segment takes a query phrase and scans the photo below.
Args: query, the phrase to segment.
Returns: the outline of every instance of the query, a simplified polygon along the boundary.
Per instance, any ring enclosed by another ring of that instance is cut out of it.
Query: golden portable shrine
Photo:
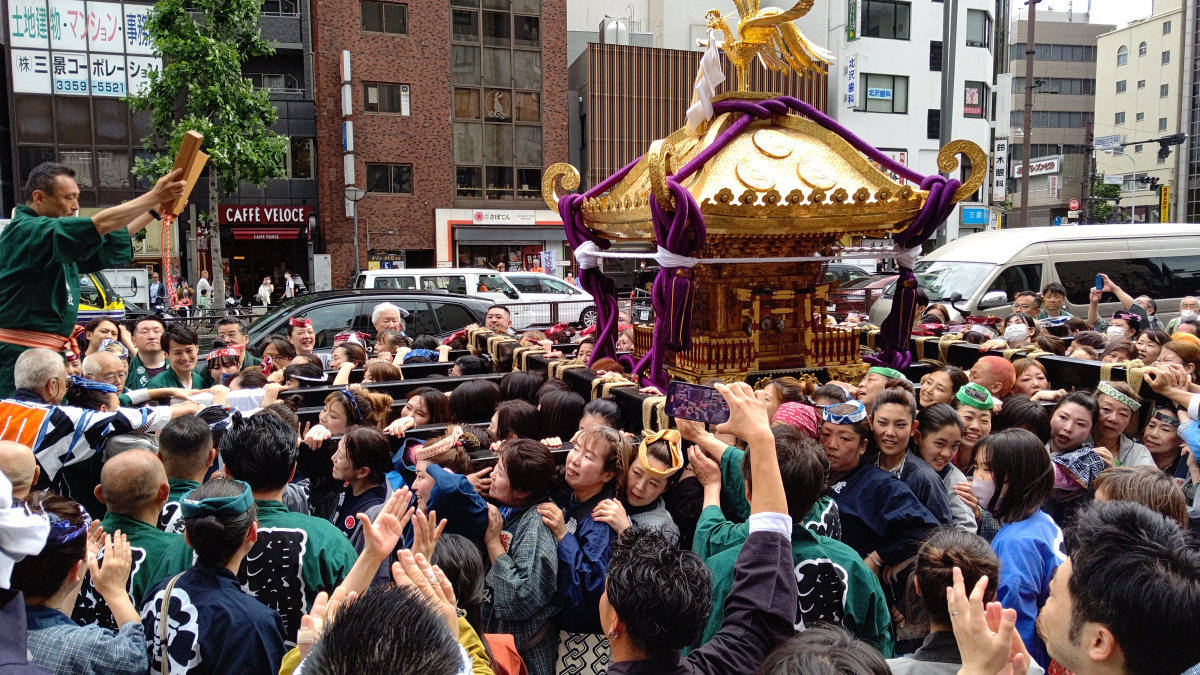
[[[714,377],[737,380],[749,373],[859,364],[859,329],[826,326],[828,294],[836,285],[823,281],[828,262],[865,236],[880,237],[907,232],[915,223],[928,230],[928,221],[980,187],[985,173],[976,169],[965,184],[938,176],[925,178],[904,167],[901,175],[927,189],[899,183],[872,164],[883,156],[818,111],[797,100],[765,93],[737,91],[706,100],[712,114],[653,143],[644,156],[583,195],[559,195],[554,188],[577,189],[580,173],[569,164],[556,164],[546,169],[542,194],[550,207],[561,212],[582,269],[587,267],[585,255],[616,256],[600,252],[611,242],[652,242],[659,247],[654,326],[636,326],[632,371],[659,385],[669,377],[695,382]],[[808,65],[794,56],[807,42],[797,47],[790,18],[785,20],[790,40],[769,42],[766,50],[733,52],[726,43],[715,44],[734,62],[743,85],[746,60],[772,52],[777,58],[762,60],[767,67],[816,68],[824,57],[807,49]],[[987,167],[987,156],[973,142],[955,141],[939,152],[939,168],[947,173],[957,168],[956,154],[966,154],[973,167]],[[602,317],[595,357],[604,356],[605,326]],[[787,12],[774,11],[767,18],[795,17],[803,2]],[[738,35],[753,35],[743,16]],[[710,29],[726,20],[710,13]],[[920,242],[909,237],[905,249],[919,249]],[[705,79],[703,63],[696,91],[701,92]]]

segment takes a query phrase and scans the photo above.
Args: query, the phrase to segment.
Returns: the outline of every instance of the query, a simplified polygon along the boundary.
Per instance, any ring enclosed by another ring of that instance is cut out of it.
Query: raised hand
[[[431,559],[437,543],[447,524],[445,518],[438,522],[436,511],[431,511],[427,514],[418,509],[412,519],[413,529],[413,537],[412,552],[424,555],[426,559]]]
[[[451,583],[437,566],[430,566],[424,555],[407,550],[400,551],[399,561],[392,565],[393,580],[397,586],[407,586],[414,587],[425,597],[444,619],[448,628],[457,640],[459,632],[456,598]]]
[[[488,466],[477,472],[467,475],[468,480],[477,493],[483,496],[488,496],[492,480],[489,476],[494,467]]]
[[[984,607],[983,596],[988,583],[986,575],[980,578],[968,598],[961,569],[956,567],[953,571],[953,587],[946,589],[948,608],[955,637],[959,647],[962,663],[959,675],[995,675],[1004,674],[1023,675],[1028,672],[1029,661],[1027,652],[1014,650],[1014,636],[1017,615],[1014,609],[1000,609],[998,625],[994,628],[988,624],[988,609]]]
[[[332,434],[327,428],[319,424],[310,428],[306,433],[303,441],[310,449],[315,450],[320,449],[326,440],[330,439]]]
[[[366,514],[360,513],[356,515],[361,524],[364,543],[362,556],[381,561],[394,551],[403,534],[404,529],[414,515],[414,507],[410,506],[412,496],[409,488],[405,486],[392,493],[385,503],[373,523]]]
[[[730,410],[730,417],[728,421],[717,426],[717,433],[728,433],[748,441],[752,438],[770,434],[770,422],[765,403],[757,398],[752,388],[744,382],[736,382],[731,384],[717,383],[715,387],[725,400]]]
[[[703,487],[714,486],[718,487],[722,484],[720,467],[705,453],[694,446],[689,449],[690,467],[698,480]]]

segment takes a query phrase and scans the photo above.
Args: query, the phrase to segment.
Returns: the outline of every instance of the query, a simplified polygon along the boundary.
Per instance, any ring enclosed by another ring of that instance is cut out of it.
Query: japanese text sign
[[[10,0],[8,16],[9,36],[9,46],[14,47],[48,48],[49,30],[46,0]]]

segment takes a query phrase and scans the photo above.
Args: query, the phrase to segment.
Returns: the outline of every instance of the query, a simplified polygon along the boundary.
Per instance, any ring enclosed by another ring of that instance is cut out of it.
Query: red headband
[[[306,317],[298,318],[293,317],[289,319],[289,326],[294,327],[312,327],[312,321]]]
[[[356,344],[363,345],[372,337],[368,334],[360,332],[355,332],[353,333],[340,333],[334,336],[334,343],[339,344],[345,342],[352,342]]]
[[[209,361],[223,357],[231,356],[236,358],[240,356],[242,350],[240,346],[231,346],[211,351],[206,357],[206,360]]]

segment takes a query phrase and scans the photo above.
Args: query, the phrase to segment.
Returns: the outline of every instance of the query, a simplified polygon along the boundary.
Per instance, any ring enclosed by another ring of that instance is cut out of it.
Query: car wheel
[[[578,322],[582,327],[590,327],[596,325],[598,318],[597,309],[593,306],[589,306],[583,310],[580,314]]]

